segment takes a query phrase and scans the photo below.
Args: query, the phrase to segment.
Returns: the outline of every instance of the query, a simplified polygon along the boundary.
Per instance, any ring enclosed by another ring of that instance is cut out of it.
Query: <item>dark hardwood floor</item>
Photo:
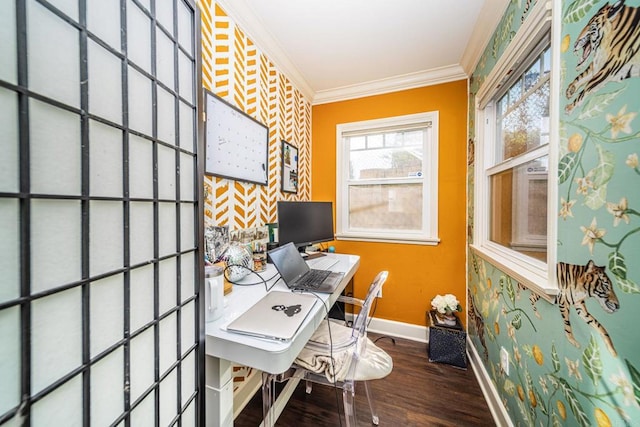
[[[429,362],[426,352],[426,344],[395,338],[395,345],[386,336],[376,343],[393,357],[394,368],[391,374],[383,379],[370,382],[376,403],[381,426],[496,426],[471,367],[465,370],[443,364]],[[276,426],[345,426],[343,415],[339,419],[336,410],[337,400],[342,414],[342,399],[341,390],[314,384],[312,393],[308,396],[301,381],[277,422]],[[240,427],[258,426],[262,420],[261,395],[259,391],[235,420],[234,425]],[[363,387],[356,387],[356,408],[359,427],[372,425],[365,393]],[[379,335],[369,334],[374,341]]]

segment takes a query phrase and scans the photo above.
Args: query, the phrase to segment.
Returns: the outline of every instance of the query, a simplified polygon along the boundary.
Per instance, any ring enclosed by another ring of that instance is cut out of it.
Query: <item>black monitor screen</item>
[[[277,203],[278,221],[278,241],[280,245],[292,242],[300,249],[311,244],[330,241],[334,241],[332,202],[300,201],[280,201]]]

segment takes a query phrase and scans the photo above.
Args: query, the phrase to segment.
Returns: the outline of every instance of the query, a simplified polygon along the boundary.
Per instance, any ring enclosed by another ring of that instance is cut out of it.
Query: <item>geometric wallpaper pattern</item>
[[[311,193],[311,104],[271,62],[233,21],[220,6],[210,0],[201,0],[202,81],[205,88],[243,111],[269,128],[268,162],[268,182],[265,186],[206,175],[204,179],[205,203],[205,226],[213,225],[220,226],[228,225],[230,230],[260,226],[277,220],[276,204],[277,200],[310,200]],[[298,148],[298,194],[281,192],[281,143],[282,139]],[[234,392],[238,392],[249,377],[256,373],[253,369],[241,366],[233,366]]]
[[[274,65],[219,6],[210,0],[201,1],[202,15],[203,82],[204,87],[269,127],[268,168],[268,184],[264,186],[205,175],[205,225],[228,225],[231,230],[257,226],[276,221],[276,200],[308,200],[311,196],[311,104]],[[281,193],[281,143],[282,139],[297,147],[299,159],[298,167],[299,185],[297,194]]]

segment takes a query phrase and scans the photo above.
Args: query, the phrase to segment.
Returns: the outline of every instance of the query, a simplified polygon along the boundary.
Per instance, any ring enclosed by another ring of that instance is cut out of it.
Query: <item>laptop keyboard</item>
[[[323,257],[314,259],[307,262],[310,268],[318,270],[327,270],[338,262],[337,258],[329,256],[325,256]]]
[[[313,269],[315,270],[311,270],[299,280],[295,285],[298,287],[318,287],[331,272],[326,270],[317,270]]]

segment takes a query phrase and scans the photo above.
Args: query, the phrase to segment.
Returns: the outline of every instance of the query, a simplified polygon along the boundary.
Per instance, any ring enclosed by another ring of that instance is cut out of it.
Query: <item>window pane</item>
[[[437,242],[437,207],[438,157],[430,153],[438,151],[438,112],[425,112],[416,114],[338,125],[338,138],[343,142],[340,147],[341,165],[338,180],[337,227],[336,234],[338,238],[390,241],[405,241],[413,243],[421,241]]]
[[[361,150],[366,148],[366,137],[364,136],[359,136],[355,137],[350,137],[349,142],[351,150]]]
[[[349,187],[349,224],[351,229],[376,230],[422,230],[422,183],[418,184],[376,185],[354,186]]]
[[[376,179],[397,178],[416,177],[422,171],[423,151],[422,146],[426,131],[421,130],[417,132],[409,132],[405,134],[400,132],[388,133],[384,135],[384,144],[387,148],[382,147],[382,138],[376,140],[378,148],[371,148],[372,136],[367,136],[367,145],[369,149],[358,149],[353,142],[357,138],[351,138],[350,142],[349,165],[349,178],[357,180],[362,179]]]
[[[507,159],[517,156],[539,146],[544,142],[548,142],[549,104],[549,81],[547,80],[543,85],[515,105],[515,107],[509,110],[498,124],[501,125],[502,151],[502,156],[500,160]]]
[[[549,91],[550,47],[533,59],[533,63],[519,76],[517,80],[511,87],[496,103],[496,158],[495,163],[517,156],[548,142],[549,114]]]
[[[525,74],[524,78],[525,90],[526,91],[530,90],[537,82],[540,76],[540,60],[535,62]]]
[[[518,81],[514,83],[512,87],[509,90],[509,104],[510,108],[512,106],[521,98],[522,94],[522,80],[518,80]]]
[[[491,189],[490,240],[498,244],[517,251],[526,255],[546,262],[547,212],[547,191],[548,157],[544,156],[530,162],[494,175],[490,177]]]
[[[543,54],[543,71],[545,75],[549,73],[551,69],[551,49],[547,48],[545,52]]]
[[[367,147],[365,147],[369,149],[376,148],[380,148],[384,146],[383,137],[385,135],[371,135],[367,136]],[[392,134],[390,138],[395,139],[396,134]]]

